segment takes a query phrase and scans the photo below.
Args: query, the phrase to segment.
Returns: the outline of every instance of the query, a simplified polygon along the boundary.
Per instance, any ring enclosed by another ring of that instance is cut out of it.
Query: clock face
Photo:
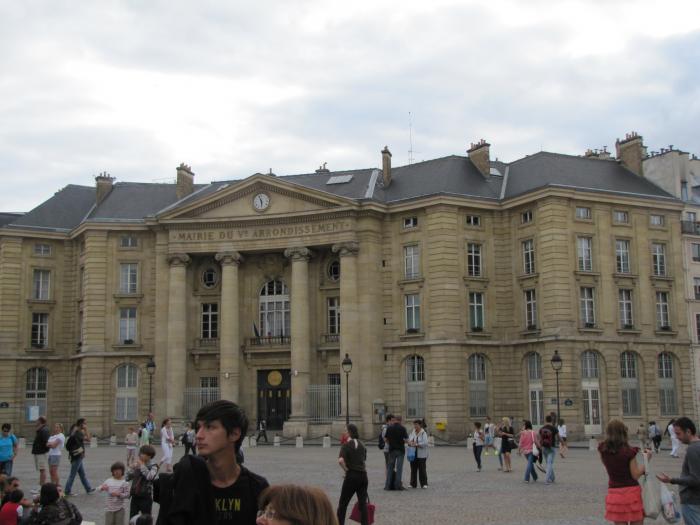
[[[261,211],[266,210],[270,203],[270,197],[264,193],[260,193],[254,196],[253,205],[256,210]]]

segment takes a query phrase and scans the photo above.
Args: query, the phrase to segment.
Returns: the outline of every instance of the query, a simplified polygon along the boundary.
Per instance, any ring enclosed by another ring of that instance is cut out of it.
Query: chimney
[[[595,149],[596,150],[587,149],[584,155],[586,158],[590,158],[602,160],[609,160],[611,156],[607,149],[605,145],[601,150]]]
[[[189,166],[182,163],[176,169],[177,173],[176,194],[177,199],[181,199],[193,192],[193,182],[194,174]]]
[[[108,195],[111,191],[113,187],[113,181],[116,180],[106,172],[102,172],[97,176],[95,177],[96,185],[96,204],[100,204]]]
[[[469,158],[475,166],[485,178],[490,176],[490,144],[483,139],[481,139],[477,144],[472,143],[470,148],[467,152]]]
[[[382,155],[382,171],[383,185],[385,188],[390,186],[391,180],[391,159],[392,155],[387,146],[381,151]]]
[[[634,132],[627,134],[624,140],[616,139],[616,152],[617,160],[625,167],[641,177],[643,173],[642,162],[646,156],[646,149],[643,144],[643,137]]]

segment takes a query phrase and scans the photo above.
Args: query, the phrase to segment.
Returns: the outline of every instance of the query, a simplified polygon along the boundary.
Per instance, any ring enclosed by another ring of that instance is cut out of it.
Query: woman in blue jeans
[[[71,463],[71,468],[69,476],[65,486],[65,494],[69,496],[76,494],[72,494],[72,485],[77,474],[87,493],[92,494],[97,490],[92,488],[86,476],[83,465],[85,454],[84,444],[86,439],[89,441],[90,437],[85,418],[80,418],[76,423],[66,445]]]
[[[527,458],[527,465],[524,478],[524,483],[529,483],[531,476],[533,481],[537,481],[538,477],[534,465],[536,457],[533,453],[533,445],[539,446],[537,440],[537,434],[533,431],[531,422],[528,420],[524,420],[524,430],[520,431],[519,448],[520,452]]]

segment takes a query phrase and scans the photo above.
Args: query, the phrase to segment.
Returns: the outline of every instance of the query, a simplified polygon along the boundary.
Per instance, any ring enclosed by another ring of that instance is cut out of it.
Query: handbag
[[[662,505],[662,517],[669,523],[677,523],[680,519],[681,516],[679,510],[679,506],[676,494],[670,490],[664,483],[660,483],[660,497]]]
[[[359,500],[354,503],[349,519],[357,522],[361,524],[361,514],[360,509]],[[367,509],[368,523],[371,525],[374,523],[375,505],[370,502],[368,496],[366,505]]]
[[[639,483],[641,486],[644,514],[647,517],[655,520],[661,511],[660,483],[650,470],[648,460],[645,454],[642,454],[644,460],[645,474],[639,478]]]
[[[407,461],[412,462],[416,459],[417,455],[417,448],[415,447],[409,447],[407,451]]]

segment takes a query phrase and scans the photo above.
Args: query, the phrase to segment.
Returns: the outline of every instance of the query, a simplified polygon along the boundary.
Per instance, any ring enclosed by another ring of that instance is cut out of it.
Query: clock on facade
[[[268,208],[270,202],[270,198],[267,194],[263,193],[259,193],[254,196],[253,200],[253,204],[254,208],[258,211],[263,211]]]

